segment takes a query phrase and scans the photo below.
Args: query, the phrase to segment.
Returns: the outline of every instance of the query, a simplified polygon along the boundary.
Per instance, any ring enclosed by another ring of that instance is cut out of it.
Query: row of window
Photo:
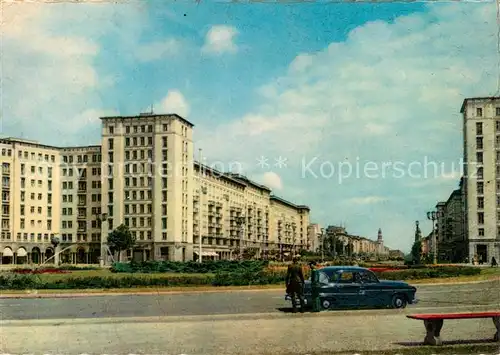
[[[90,155],[84,154],[82,155],[77,155],[76,158],[76,162],[79,163],[88,163],[89,161],[89,157]],[[102,159],[102,158],[101,154],[96,153],[91,155],[91,158],[92,163],[100,163]],[[75,162],[74,157],[73,155],[64,155],[63,158],[63,162],[66,163],[71,163]]]
[[[476,107],[476,116],[478,117],[482,117],[483,115],[483,108],[478,107],[477,109]],[[496,116],[500,116],[500,107],[496,107],[495,110],[495,114]]]
[[[36,160],[37,155],[35,152],[31,152],[19,150],[18,153],[18,158],[23,159],[27,159]],[[55,155],[51,155],[47,154],[38,153],[38,161],[42,161],[49,162],[49,159],[53,164],[55,161]],[[2,151],[2,155],[4,155],[3,150]],[[10,156],[10,155],[11,154],[7,155]]]
[[[62,171],[62,176],[64,177],[68,176],[71,177],[74,175],[74,171],[76,171],[79,177],[82,178],[86,178],[87,174],[87,168],[63,168]],[[101,168],[99,167],[95,167],[91,169],[92,173],[92,176],[101,176]]]
[[[30,220],[30,227],[32,228],[36,227],[41,229],[43,226],[43,224],[42,220],[36,220],[38,221],[32,220]],[[25,229],[26,227],[26,220],[23,218],[21,218],[20,221],[20,229]],[[52,219],[51,221],[50,219],[46,221],[46,230],[51,230],[52,228]]]
[[[485,229],[483,228],[478,228],[478,236],[485,236]],[[498,228],[497,231],[497,238],[500,237],[500,228]]]
[[[40,180],[30,179],[30,184],[31,188],[37,188],[35,187],[42,188],[43,188],[43,180]],[[20,181],[20,187],[21,189],[25,189],[26,187],[26,180],[23,176]],[[52,180],[47,180],[47,187],[50,192],[52,189]]]
[[[20,216],[24,216],[26,215],[25,206],[26,205],[22,204],[20,206]],[[47,206],[47,216],[50,217],[52,216],[52,208],[51,206]],[[31,214],[35,213],[35,206],[30,206],[30,212]],[[38,214],[41,214],[42,212],[42,207],[40,206],[38,206]]]
[[[25,175],[26,173],[26,163],[25,165],[24,163],[20,165],[21,171],[21,175]],[[53,167],[47,167],[47,174],[49,178],[52,178]],[[31,174],[36,174],[37,172],[36,166],[37,168],[37,166],[32,165],[31,164],[30,169]],[[44,171],[43,166],[38,166],[38,173],[39,175],[43,175]]]

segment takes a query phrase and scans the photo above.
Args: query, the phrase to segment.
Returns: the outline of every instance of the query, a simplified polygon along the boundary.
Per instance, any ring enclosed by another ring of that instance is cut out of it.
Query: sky
[[[132,1],[120,4],[96,0],[91,3],[1,3],[1,83],[0,90],[1,135],[20,137],[58,146],[100,144],[100,116],[131,115],[152,110],[156,113],[176,113],[194,123],[194,150],[202,149],[203,162],[224,171],[232,170],[271,187],[275,195],[311,208],[311,220],[324,226],[344,224],[349,233],[375,239],[381,227],[386,245],[409,252],[417,219],[426,234],[432,227],[425,214],[458,187],[462,152],[462,120],[459,110],[465,97],[488,96],[497,94],[498,64],[496,9],[495,2],[389,3],[235,3]]]

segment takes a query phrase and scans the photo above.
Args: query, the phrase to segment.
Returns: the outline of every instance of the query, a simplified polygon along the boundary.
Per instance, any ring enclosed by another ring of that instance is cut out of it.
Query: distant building
[[[319,252],[321,249],[321,229],[320,225],[315,223],[316,224],[310,224],[308,228],[308,240],[309,250],[315,252]]]
[[[461,179],[460,188],[453,191],[446,202],[440,202],[437,206],[438,210],[442,212],[437,221],[437,233],[438,253],[440,261],[457,262],[464,262],[468,256],[468,243],[465,234],[465,218],[465,211],[463,191],[463,184]]]

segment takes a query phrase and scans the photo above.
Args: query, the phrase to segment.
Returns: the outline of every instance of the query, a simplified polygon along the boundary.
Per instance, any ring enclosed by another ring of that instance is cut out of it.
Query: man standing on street
[[[294,256],[292,264],[288,267],[286,279],[286,292],[290,295],[292,302],[293,313],[297,313],[296,304],[296,297],[299,297],[301,308],[301,313],[305,313],[304,312],[305,305],[303,292],[304,286],[304,279],[302,267],[298,264],[299,256]]]

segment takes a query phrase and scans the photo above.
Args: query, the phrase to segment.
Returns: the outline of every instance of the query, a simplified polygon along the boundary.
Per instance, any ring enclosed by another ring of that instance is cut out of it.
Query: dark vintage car
[[[354,266],[332,266],[319,269],[320,304],[322,309],[357,308],[404,308],[409,304],[413,304],[417,303],[416,296],[416,288],[405,282],[397,281],[379,280],[375,274],[368,269]],[[305,281],[304,289],[305,303],[308,309],[312,304],[312,298],[311,279]],[[285,295],[285,300],[291,300],[289,295]]]

